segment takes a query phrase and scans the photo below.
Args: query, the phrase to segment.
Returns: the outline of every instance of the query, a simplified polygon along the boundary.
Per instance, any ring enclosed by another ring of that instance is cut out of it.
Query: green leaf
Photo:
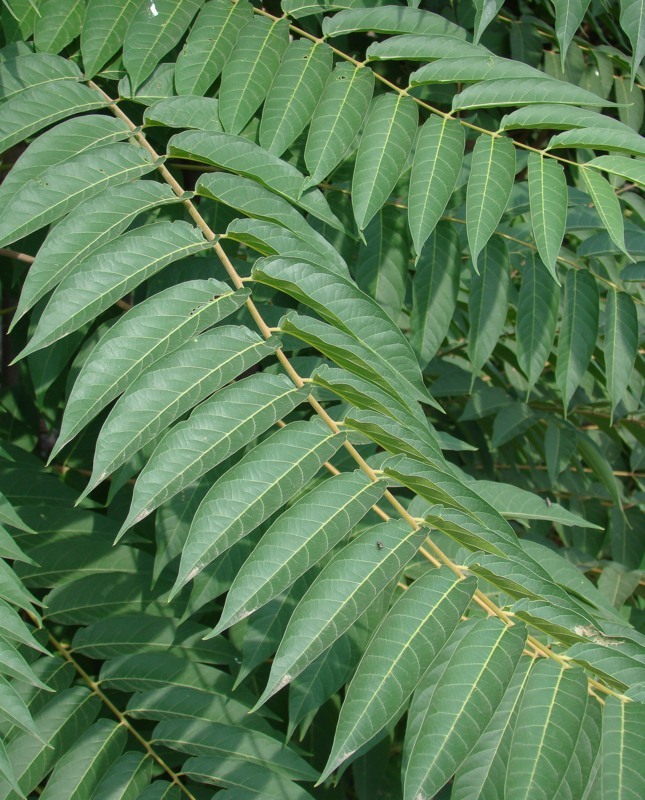
[[[91,320],[145,280],[173,261],[212,247],[212,242],[206,241],[198,230],[188,223],[180,222],[160,222],[130,231],[115,241],[104,245],[87,258],[59,284],[40,318],[38,326],[31,340],[22,353],[21,357],[51,344]],[[115,259],[119,266],[119,271],[115,271]]]
[[[268,355],[274,352],[279,342],[275,339],[265,341],[257,334],[242,326],[221,326],[189,340],[179,348],[160,359],[133,382],[114,406],[98,435],[92,475],[83,497],[146,444],[151,441],[171,423],[230,381]],[[126,531],[122,527],[119,537]]]
[[[510,682],[523,650],[526,638],[526,628],[522,625],[507,627],[497,619],[479,620],[458,646],[433,692],[430,706],[417,707],[414,698],[410,710],[405,746],[409,753],[404,778],[404,799],[432,798],[449,779],[467,755],[492,718]]]
[[[475,522],[481,536],[482,531],[490,538],[489,548],[492,545],[500,552],[517,552],[518,545],[517,538],[510,526],[494,508],[468,486],[457,478],[452,472],[449,465],[440,465],[421,462],[405,455],[391,457],[382,465],[384,472],[432,503],[438,503],[450,509],[456,509]],[[443,508],[441,516],[445,514]]]
[[[636,308],[630,295],[610,287],[607,293],[605,307],[604,348],[607,390],[611,400],[612,417],[618,403],[622,400],[629,382],[638,348],[638,324]]]
[[[362,433],[387,451],[393,453],[405,453],[421,460],[428,460],[433,463],[444,461],[438,441],[432,435],[426,426],[425,431],[411,420],[405,425],[400,421],[375,411],[361,411],[353,410],[345,417],[344,425]]]
[[[520,800],[530,797],[551,800],[559,788],[575,749],[587,701],[587,682],[582,670],[567,667],[547,659],[540,659],[532,668],[520,702],[508,759],[506,786]]]
[[[278,256],[260,260],[254,265],[253,276],[255,280],[283,291],[309,307],[331,325],[354,338],[371,354],[372,362],[385,375],[392,376],[393,384],[401,386],[407,397],[414,397],[423,402],[433,403],[427,392],[418,363],[410,346],[396,325],[369,296],[360,291],[353,282],[321,267],[296,259],[283,258]],[[396,364],[396,372],[392,368],[392,364]]]
[[[583,168],[582,174],[587,190],[602,221],[609,235],[620,250],[633,260],[625,246],[624,235],[624,223],[619,201],[610,183],[597,172],[591,169]]]
[[[362,232],[393,191],[406,163],[417,130],[418,116],[418,107],[410,97],[388,93],[378,97],[374,103],[365,124],[358,149],[352,182],[352,205],[358,229]]]
[[[621,131],[603,127],[580,127],[553,136],[549,143],[549,149],[578,147],[579,148],[596,149],[626,153],[632,155],[645,155],[645,141],[636,132],[625,129]]]
[[[315,419],[309,422],[292,423],[274,434],[250,451],[233,467],[217,480],[202,502],[194,518],[182,556],[178,575],[173,594],[190,581],[207,565],[241,538],[249,533],[303,487],[342,444],[345,438],[344,434],[334,434],[321,420]],[[249,482],[249,467],[258,477]]]
[[[632,58],[631,85],[634,85],[637,70],[641,63],[645,54],[645,3],[641,0],[621,0],[620,25],[627,35],[632,46]]]
[[[466,564],[470,571],[488,581],[517,600],[526,597],[535,600],[547,600],[555,606],[590,619],[583,606],[570,597],[566,591],[554,582],[540,564],[529,557],[522,560],[517,559],[511,560],[503,559],[492,553],[473,553],[466,558]]]
[[[457,182],[462,162],[465,143],[465,128],[455,119],[431,116],[422,127],[418,139],[411,173],[408,206],[408,221],[416,252],[419,257],[426,241],[435,228],[443,214]]]
[[[484,248],[478,273],[472,275],[468,303],[469,325],[468,353],[472,366],[474,376],[479,372],[491,355],[504,328],[508,307],[508,296],[510,284],[510,267],[508,251],[504,241],[498,237],[488,241]]]
[[[117,143],[96,148],[70,159],[64,163],[50,167],[16,193],[9,207],[5,209],[0,227],[0,245],[4,245],[23,237],[55,221],[87,200],[92,198],[111,186],[126,183],[153,170],[155,165],[148,153],[142,148],[126,143]]]
[[[487,81],[468,87],[453,98],[452,111],[480,108],[529,105],[534,104],[568,104],[603,107],[615,105],[593,93],[563,81],[548,80],[543,77],[527,78],[522,77]]]
[[[522,280],[518,299],[516,324],[517,356],[520,367],[528,379],[528,393],[532,389],[539,377],[550,354],[556,330],[560,300],[560,289],[558,284],[549,278],[540,260],[534,257],[528,257],[521,270]]]
[[[312,45],[309,41],[301,39],[290,44],[283,58],[265,101],[259,132],[259,141],[262,147],[278,157],[295,141],[305,128],[312,116],[331,73],[333,59],[331,50],[327,45],[319,43]]]
[[[175,350],[206,329],[219,322],[242,305],[249,293],[245,290],[231,291],[226,285],[212,279],[189,281],[169,288],[135,306],[122,316],[100,340],[83,365],[68,399],[59,436],[52,453],[51,458],[116,397],[130,386],[132,382],[160,358]]]
[[[482,35],[485,30],[495,18],[503,4],[503,0],[472,0],[476,10],[474,25],[474,43],[478,44]]]
[[[159,206],[180,202],[170,187],[151,181],[134,181],[106,189],[97,197],[82,204],[51,230],[29,270],[25,279],[13,324],[25,314],[39,300],[73,271],[82,262],[102,246],[115,239],[126,230],[138,215]]]
[[[239,134],[251,118],[266,96],[288,45],[288,22],[283,19],[273,21],[264,17],[253,17],[240,32],[238,44],[223,69],[219,94],[220,106],[220,117],[225,130],[233,134]]]
[[[564,129],[594,127],[604,127],[623,131],[630,130],[618,120],[591,110],[564,105],[554,104],[535,105],[517,109],[503,117],[500,124],[500,131],[516,128],[557,129]]]
[[[131,134],[129,127],[120,120],[102,115],[91,114],[62,122],[41,135],[29,145],[5,177],[0,188],[0,209],[4,210],[8,208],[13,200],[27,184],[34,185],[34,181],[50,168],[68,161],[95,148],[128,138]]]
[[[339,543],[381,497],[386,486],[381,480],[373,484],[364,473],[357,471],[330,478],[312,490],[279,517],[264,535],[251,555],[237,574],[228,592],[223,612],[213,634],[219,633],[250,614],[283,592]]]
[[[11,147],[48,126],[69,116],[104,107],[109,103],[99,92],[77,83],[63,79],[27,89],[0,105],[0,152],[4,152]]]
[[[152,773],[152,763],[145,754],[133,752],[126,752],[110,766],[98,783],[91,800],[133,800],[141,796],[140,794],[149,784]]]
[[[410,77],[410,86],[416,86],[437,83],[456,83],[524,77],[530,77],[544,76],[541,72],[528,65],[509,59],[505,59],[490,55],[483,55],[464,58],[441,58],[416,70]]]
[[[133,89],[137,89],[144,80],[148,78],[162,58],[176,45],[185,32],[202,4],[203,0],[182,0],[178,3],[171,0],[158,0],[155,4],[142,3],[137,9],[127,27],[123,47],[123,62],[130,78]]]
[[[93,792],[99,780],[113,762],[121,755],[127,735],[125,729],[115,721],[102,719],[94,723],[66,753],[56,766],[41,796],[45,800],[63,800],[67,798],[78,798],[94,796]]]
[[[569,464],[576,447],[576,435],[575,428],[566,424],[557,424],[550,420],[548,424],[544,443],[547,468],[551,485],[555,484],[559,476]]]
[[[6,101],[28,88],[45,85],[53,81],[63,80],[78,81],[82,78],[81,72],[73,62],[57,56],[43,53],[29,54],[5,60],[0,63],[0,84],[2,88],[2,100]]]
[[[641,161],[623,156],[600,156],[586,163],[584,167],[594,167],[625,178],[635,183],[645,185],[645,167]]]
[[[568,658],[590,670],[611,685],[622,691],[633,685],[642,684],[645,677],[645,662],[641,645],[630,641],[604,637],[600,632],[591,633],[592,641],[586,640],[575,643],[567,652]]]
[[[351,8],[323,20],[323,35],[330,38],[352,33],[372,31],[379,34],[405,34],[448,35],[461,39],[466,39],[466,31],[441,15],[420,9],[394,5],[386,5],[379,8]]]
[[[185,44],[177,58],[175,66],[175,85],[179,95],[204,95],[219,75],[232,53],[241,30],[252,17],[252,7],[244,0],[232,4],[226,0],[213,0],[206,4],[199,14],[192,27]]]
[[[494,137],[483,133],[477,140],[473,149],[471,170],[468,182],[466,205],[466,222],[468,241],[474,266],[477,272],[479,255],[494,232],[505,210],[513,183],[515,171],[515,148],[512,141],[505,137]]]
[[[257,375],[245,379],[219,392],[208,401],[199,405],[187,420],[176,425],[159,443],[137,480],[130,510],[121,530],[126,530],[149,514],[160,505],[239,450],[284,417],[306,398],[306,389],[297,389],[285,376]]]
[[[305,760],[275,738],[260,732],[213,722],[207,723],[197,720],[165,720],[158,724],[152,733],[152,742],[181,752],[196,756],[216,756],[245,763],[256,764],[271,768],[287,777],[297,780],[312,780],[316,774],[313,769]]]
[[[141,5],[140,0],[122,0],[118,3],[108,0],[87,0],[87,6],[84,23],[81,30],[81,51],[85,73],[89,78],[96,74],[121,47],[127,30],[137,10]]]
[[[612,468],[606,456],[596,444],[589,436],[579,431],[577,433],[577,447],[581,455],[606,489],[615,505],[622,511],[622,487],[616,476],[614,476]]]
[[[452,791],[453,800],[468,800],[475,797],[485,800],[501,798],[504,786],[504,771],[512,734],[512,724],[516,715],[520,697],[527,679],[532,660],[523,656],[519,660],[515,671],[499,705],[482,734],[466,758],[457,769],[454,779]]]
[[[580,383],[590,362],[598,333],[599,309],[599,296],[596,282],[589,272],[583,269],[577,270],[572,269],[567,272],[565,279],[564,304],[562,321],[557,350],[556,381],[563,399],[565,416],[573,395]]]
[[[265,703],[267,699],[285,686],[347,630],[384,590],[416,552],[426,535],[425,529],[413,531],[403,522],[389,521],[365,531],[340,551],[323,569],[314,581],[294,611],[273,662],[267,686],[255,708]]]
[[[213,98],[188,96],[170,97],[162,100],[147,108],[144,114],[144,124],[149,125],[161,125],[166,127],[204,130],[223,131],[219,118],[219,101]]]
[[[331,269],[346,274],[347,268],[335,249],[309,225],[299,212],[287,201],[255,182],[235,175],[211,174],[199,178],[196,189],[197,194],[217,200],[238,210],[250,217],[275,223],[289,230],[329,258],[326,264]]]
[[[490,52],[484,47],[467,42],[452,35],[414,35],[410,34],[393,36],[381,42],[372,44],[367,50],[367,61],[392,60],[419,61],[426,61],[448,57],[458,57],[485,56]]]
[[[338,63],[329,77],[316,107],[310,127],[304,154],[305,162],[310,175],[304,185],[305,189],[315,185],[328,176],[338,165],[348,153],[368,112],[374,86],[374,78],[372,70],[361,67],[355,67],[346,63]]]
[[[364,232],[365,243],[360,242],[355,275],[357,285],[373,298],[392,319],[396,319],[404,305],[405,294],[408,275],[408,259],[409,243],[405,216],[396,208],[386,205],[377,214]]]
[[[38,51],[51,53],[58,53],[80,35],[85,11],[85,0],[41,0],[34,28],[34,41]]]
[[[562,69],[565,70],[565,61],[568,49],[573,38],[580,26],[589,5],[589,0],[554,0],[555,16],[555,27],[557,39],[560,47],[560,53]]]
[[[549,636],[553,637],[568,645],[574,645],[584,640],[584,636],[576,631],[586,630],[588,626],[588,621],[585,617],[575,613],[571,609],[563,610],[549,602],[524,598],[512,604],[511,609],[512,614],[526,623]]]
[[[422,409],[417,404],[411,404],[413,408],[408,408],[400,399],[396,399],[389,393],[373,384],[354,375],[347,370],[332,368],[325,364],[315,370],[312,376],[312,382],[316,385],[323,387],[353,406],[362,409],[370,409],[386,415],[409,428],[419,429],[419,422],[422,431],[426,431],[428,427],[428,421]]]
[[[568,197],[566,179],[563,166],[552,158],[545,158],[540,154],[530,153],[528,160],[528,179],[532,229],[540,257],[557,283],[557,260],[566,228],[567,206]]]
[[[37,787],[73,742],[87,730],[99,712],[100,706],[99,699],[81,686],[58,692],[34,718],[40,738],[27,733],[18,734],[8,743],[7,752],[12,768],[22,792],[28,794]],[[6,798],[12,795],[4,781],[0,781],[0,797]]]
[[[302,193],[304,177],[297,168],[273,155],[247,139],[229,134],[212,131],[190,131],[174,135],[169,143],[168,148],[170,154],[193,160],[201,161],[236,173],[252,179],[320,219],[333,228],[344,230],[342,223],[332,213],[323,194],[317,188]]]
[[[461,249],[457,233],[453,225],[447,222],[440,221],[420,252],[412,285],[413,295],[412,310],[410,318],[410,342],[421,363],[426,365],[435,356],[449,329],[457,303],[461,270]]]
[[[199,782],[228,788],[228,792],[219,792],[225,800],[282,800],[311,800],[311,795],[284,775],[277,773],[270,760],[271,768],[248,761],[240,762],[237,758],[210,755],[190,758],[185,762],[182,773]]]
[[[24,700],[11,683],[7,681],[4,677],[0,677],[0,717],[12,726],[38,738],[38,732],[34,725],[32,717]]]
[[[472,488],[506,518],[515,519],[536,519],[547,520],[567,526],[577,526],[601,529],[601,527],[587,521],[580,516],[569,511],[557,503],[547,502],[534,493],[510,484],[499,482],[478,480],[472,484]]]
[[[445,566],[438,570],[430,570],[417,580],[404,592],[384,619],[372,638],[348,687],[340,715],[330,756],[321,776],[321,781],[359,748],[371,739],[394,718],[419,683],[426,668],[434,659],[458,624],[476,588],[476,581],[470,577],[463,581]]]

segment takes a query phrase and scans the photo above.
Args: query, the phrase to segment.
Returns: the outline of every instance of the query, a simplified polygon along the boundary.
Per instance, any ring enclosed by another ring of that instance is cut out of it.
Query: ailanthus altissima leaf
[[[596,171],[591,169],[583,169],[582,174],[586,187],[597,211],[600,216],[609,235],[619,249],[630,257],[625,247],[624,234],[624,224],[619,200],[609,182]]]
[[[548,358],[555,335],[560,301],[560,289],[557,283],[550,279],[540,260],[534,257],[528,257],[521,271],[521,285],[518,300],[516,330],[518,363],[528,380],[530,390],[534,386]]]
[[[304,176],[296,168],[242,137],[214,131],[189,131],[172,137],[168,147],[170,153],[181,157],[204,162],[249,177],[320,219],[332,227],[343,230],[343,226],[332,213],[322,193],[315,188],[303,193]]]
[[[587,702],[596,702],[593,697],[587,698],[587,690],[585,677],[581,670],[542,659],[534,664],[521,698],[508,759],[506,778],[507,791],[512,791],[519,798],[537,797],[546,800],[554,796],[561,783],[573,754],[577,742],[580,724]]]
[[[636,72],[645,54],[645,8],[642,0],[621,0],[621,7],[620,22],[621,26],[629,38],[632,48],[632,59],[631,82],[633,86],[635,80]]]
[[[544,157],[540,154],[530,153],[528,163],[528,177],[532,228],[539,254],[544,264],[558,283],[556,265],[566,226],[567,197],[567,186],[563,166],[553,159]]]
[[[366,121],[357,154],[352,183],[352,204],[359,231],[363,231],[372,218],[385,202],[394,188],[406,163],[417,129],[418,113],[416,104],[408,97],[401,95],[385,94],[377,98]]]
[[[56,341],[94,318],[128,292],[171,262],[211,247],[212,243],[205,240],[197,229],[185,222],[159,222],[142,228],[137,228],[100,248],[87,258],[58,285],[39,321],[37,329],[21,357]]]
[[[412,703],[406,735],[405,747],[408,753],[404,778],[404,796],[406,800],[431,799],[447,781],[465,758],[490,721],[510,682],[523,650],[527,629],[522,625],[507,627],[497,619],[480,620],[458,646],[427,703],[423,691],[423,681]]]
[[[305,189],[318,183],[325,178],[335,169],[351,147],[368,110],[374,87],[374,78],[371,70],[340,63],[335,68],[329,77],[316,107],[313,119],[310,126],[305,151],[305,162],[311,175],[304,184]]]
[[[418,364],[410,346],[389,318],[370,297],[363,293],[350,281],[322,268],[294,259],[276,257],[261,260],[256,264],[253,274],[254,279],[286,292],[311,308],[325,320],[340,330],[352,336],[372,353],[373,364],[381,365],[384,373],[390,372],[388,364],[395,363],[400,382],[407,384],[407,391],[413,392],[420,401],[432,402],[427,393]],[[378,331],[375,323],[379,319]]]
[[[190,581],[214,559],[254,529],[300,489],[340,447],[345,438],[343,434],[333,433],[320,419],[306,423],[302,422],[292,423],[274,434],[251,451],[217,481],[205,497],[194,518],[182,556],[179,573],[174,592]],[[249,480],[250,468],[257,474],[256,480]]]
[[[471,169],[468,185],[466,204],[466,222],[469,246],[475,270],[478,270],[478,256],[494,232],[504,212],[513,183],[515,168],[515,148],[512,141],[505,137],[494,137],[483,134],[477,139],[473,152]]]
[[[594,278],[586,270],[571,270],[566,274],[562,324],[558,343],[556,373],[556,380],[562,396],[565,412],[589,364],[598,335],[599,307],[598,289]]]
[[[88,0],[84,24],[81,30],[81,51],[85,74],[90,77],[100,70],[122,45],[128,27],[141,3],[140,0],[123,0],[119,3],[115,3],[110,0]]]
[[[579,28],[589,5],[589,0],[554,0],[555,14],[555,25],[556,33],[560,47],[561,64],[564,66],[567,53],[570,44],[576,32]]]
[[[385,489],[383,481],[372,483],[363,472],[357,472],[335,476],[320,484],[280,516],[267,532],[236,576],[228,593],[222,616],[213,633],[218,633],[279,595],[331,550],[353,527],[381,497]]]
[[[510,277],[508,250],[503,240],[499,238],[493,238],[485,246],[479,261],[479,273],[472,275],[468,304],[470,328],[468,346],[468,353],[475,373],[481,369],[492,353],[504,326],[507,312]]]
[[[408,207],[408,220],[417,256],[421,255],[425,242],[435,228],[445,209],[456,184],[461,166],[465,141],[464,127],[457,121],[452,119],[433,116],[422,126],[417,142],[410,180]]]
[[[222,326],[193,338],[155,363],[154,368],[145,372],[131,384],[112,410],[98,436],[92,476],[85,493],[90,491],[148,442],[160,433],[172,422],[229,381],[275,350],[278,340],[265,341],[245,327]]]
[[[111,186],[126,183],[151,171],[155,166],[148,153],[141,148],[125,143],[117,143],[90,150],[63,163],[49,168],[31,181],[13,197],[9,208],[5,210],[0,227],[0,244],[4,245],[23,237],[58,219],[84,201],[95,196]]]
[[[238,45],[223,68],[219,95],[220,105],[220,117],[225,130],[233,134],[239,134],[265,98],[288,44],[288,25],[285,19],[273,21],[263,17],[253,17],[240,32]]]
[[[41,0],[34,28],[34,42],[39,52],[58,53],[80,35],[85,9],[85,0]]]
[[[260,706],[270,697],[285,686],[321,653],[335,641],[386,588],[415,553],[425,537],[425,530],[412,531],[405,523],[390,521],[369,529],[340,551],[321,571],[294,611],[273,662],[267,686],[256,706]]]
[[[5,60],[0,63],[0,84],[2,88],[2,100],[5,101],[18,94],[28,88],[47,84],[53,81],[62,80],[79,81],[82,75],[77,66],[72,62],[54,55],[43,53],[36,53]]]
[[[321,780],[366,742],[373,738],[397,713],[415,689],[423,674],[452,633],[469,602],[475,589],[475,581],[471,578],[462,581],[445,566],[438,570],[431,570],[416,581],[403,593],[374,634],[349,685],[338,723],[331,754],[321,776]]]
[[[311,118],[331,72],[332,64],[332,52],[327,45],[319,43],[313,45],[304,39],[290,43],[265,101],[259,133],[259,143],[271,153],[280,156],[295,140],[302,132]]]
[[[611,287],[607,293],[605,305],[604,336],[604,348],[607,388],[611,401],[612,413],[622,398],[629,381],[638,347],[638,324],[636,308],[631,297],[624,292],[618,292]]]
[[[108,103],[100,93],[83,85],[67,80],[60,80],[27,89],[0,106],[0,152],[3,152],[29,136],[56,122],[72,115],[104,107]]]
[[[156,0],[150,3],[144,2],[139,5],[127,27],[123,47],[123,61],[131,81],[132,89],[137,89],[144,80],[148,78],[161,59],[178,42],[202,4],[203,0],[182,0],[178,3],[171,0]]]
[[[501,80],[484,81],[467,88],[453,98],[452,111],[474,108],[560,103],[604,107],[612,104],[603,98],[588,91],[564,82],[535,77],[536,78],[509,78]]]
[[[217,393],[208,401],[198,406],[188,420],[175,426],[161,441],[138,478],[130,511],[122,531],[143,518],[164,502],[257,437],[296,407],[306,396],[305,390],[294,387],[293,383],[283,376],[257,375],[245,379]]]
[[[138,215],[153,208],[180,201],[170,188],[152,181],[134,181],[103,190],[99,196],[83,203],[51,230],[28,272],[12,325],[16,322],[42,297],[75,269],[86,258],[103,245],[117,238],[133,221]]]
[[[411,344],[422,364],[428,363],[437,351],[448,331],[457,301],[461,268],[461,255],[457,233],[452,225],[446,222],[439,222],[420,253],[417,262],[413,285],[413,302],[410,320]]]
[[[252,7],[244,0],[240,0],[233,4],[223,0],[212,0],[203,7],[193,25],[183,48],[177,58],[174,77],[177,93],[181,95],[204,95],[217,78],[234,48],[240,31],[252,17]]]
[[[416,8],[386,5],[382,7],[366,8],[351,8],[324,19],[323,32],[329,38],[362,31],[371,31],[382,34],[404,34],[447,35],[462,39],[466,38],[466,31],[440,15]]]
[[[231,291],[227,286],[212,279],[191,281],[166,289],[132,308],[102,337],[82,367],[68,400],[61,429],[52,457],[103,409],[157,360],[178,348],[240,307],[249,294],[244,290]]]

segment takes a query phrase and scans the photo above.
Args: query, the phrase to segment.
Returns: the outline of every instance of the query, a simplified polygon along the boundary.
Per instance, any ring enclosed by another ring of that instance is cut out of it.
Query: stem
[[[244,284],[239,274],[218,241],[218,237],[208,224],[192,201],[187,199],[182,202],[190,216],[208,241],[213,243],[213,248],[221,263],[235,288],[241,288]],[[110,111],[131,129],[137,142],[147,150],[156,162],[161,158],[138,128],[118,106],[97,84],[90,80],[88,85],[103,95],[109,104]],[[513,625],[513,620],[478,589],[474,596],[476,602],[490,614],[495,615],[508,625]],[[383,496],[392,508],[416,531],[421,527],[416,520],[390,491],[386,490]],[[244,303],[264,339],[269,339],[273,333],[250,296]],[[430,547],[435,551],[437,558],[422,550],[422,555],[436,565],[443,563],[461,577],[465,577],[466,572],[459,567],[432,542]],[[379,479],[375,472],[351,443],[345,440],[344,446],[357,465],[373,483]],[[277,349],[275,354],[286,373],[297,388],[303,387],[306,383],[291,363],[282,349]],[[310,394],[307,399],[311,407],[333,433],[339,433],[340,429],[334,420],[314,397]],[[156,168],[178,197],[184,196],[184,190],[162,162]],[[535,649],[560,663],[566,663],[563,659],[529,635],[528,640]],[[599,684],[596,688],[601,691],[621,697],[610,689]],[[390,519],[386,513],[381,510],[380,517]],[[261,12],[274,19],[271,15]]]

